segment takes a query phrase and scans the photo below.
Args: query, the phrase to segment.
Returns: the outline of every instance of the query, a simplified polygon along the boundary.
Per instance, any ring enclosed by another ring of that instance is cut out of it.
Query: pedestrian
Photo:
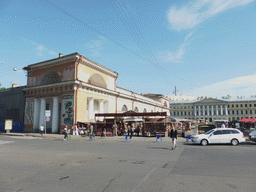
[[[177,131],[174,126],[173,128],[172,126],[172,129],[170,133],[170,137],[172,140],[172,150],[176,148],[177,147],[176,143],[177,137]]]
[[[40,127],[40,131],[41,137],[43,136],[44,126],[42,124]]]
[[[225,128],[225,124],[223,123],[221,126],[221,128]]]
[[[66,140],[67,138],[67,126],[66,126],[63,131],[64,136],[63,140]]]
[[[130,139],[131,138],[132,138],[134,130],[134,127],[132,125],[130,133],[131,133]]]

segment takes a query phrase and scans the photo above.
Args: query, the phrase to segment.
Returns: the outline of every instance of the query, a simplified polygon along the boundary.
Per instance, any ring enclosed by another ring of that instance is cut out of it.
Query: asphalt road
[[[256,144],[252,143],[237,146],[225,145],[213,145],[209,146],[189,145],[183,145],[184,139],[178,139],[178,149],[171,150],[170,143],[170,139],[164,139],[162,143],[157,143],[155,138],[135,138],[130,142],[126,142],[124,138],[110,139],[102,138],[98,138],[94,141],[90,141],[86,138],[79,140],[68,140],[28,137],[16,137],[0,136],[0,192],[27,191],[37,192],[46,191],[89,191],[112,192],[116,191],[120,192],[124,191],[163,191],[245,191],[256,191],[256,186],[255,182],[256,174],[255,162],[256,154]]]

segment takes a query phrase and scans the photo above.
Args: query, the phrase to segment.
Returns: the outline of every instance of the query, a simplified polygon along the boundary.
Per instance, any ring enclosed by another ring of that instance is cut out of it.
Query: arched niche
[[[53,71],[49,71],[49,72],[44,73],[40,78],[37,84],[38,85],[44,85],[57,83],[61,82],[61,78],[60,77],[57,73]]]
[[[107,88],[107,85],[104,79],[101,75],[97,74],[94,74],[89,77],[91,78],[89,78],[87,83],[93,85],[104,88]]]
[[[128,111],[128,109],[126,105],[123,105],[122,110],[122,112],[124,112]]]
[[[135,112],[138,112],[138,108],[136,106],[134,109]]]

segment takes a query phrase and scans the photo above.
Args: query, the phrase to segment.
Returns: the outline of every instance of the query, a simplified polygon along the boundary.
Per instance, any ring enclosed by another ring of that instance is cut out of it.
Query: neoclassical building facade
[[[222,99],[206,98],[201,100],[189,101],[170,101],[171,116],[183,119],[190,119],[201,120],[210,122],[214,122],[214,120],[226,119],[227,120],[232,121],[236,120],[237,122],[243,118],[256,118],[256,97],[246,98],[240,99]]]
[[[39,126],[45,124],[47,128],[53,133],[58,133],[66,126],[70,127],[74,125],[78,122],[95,122],[95,113],[116,113],[131,110],[142,112],[166,112],[169,116],[169,110],[170,100],[166,97],[162,95],[155,95],[153,98],[147,95],[138,94],[120,87],[116,87],[116,81],[119,75],[118,73],[99,64],[77,53],[73,53],[65,56],[60,55],[60,57],[55,59],[45,61],[29,65],[23,69],[27,71],[27,87],[23,89],[26,100],[25,104],[24,131],[31,132],[38,130]],[[47,109],[51,114],[49,121],[45,122],[45,112]]]

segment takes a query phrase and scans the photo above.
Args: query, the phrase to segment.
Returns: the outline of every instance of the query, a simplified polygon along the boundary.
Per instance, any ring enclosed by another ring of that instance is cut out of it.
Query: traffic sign
[[[50,117],[51,115],[51,111],[49,110],[45,110],[45,115],[46,117]]]

